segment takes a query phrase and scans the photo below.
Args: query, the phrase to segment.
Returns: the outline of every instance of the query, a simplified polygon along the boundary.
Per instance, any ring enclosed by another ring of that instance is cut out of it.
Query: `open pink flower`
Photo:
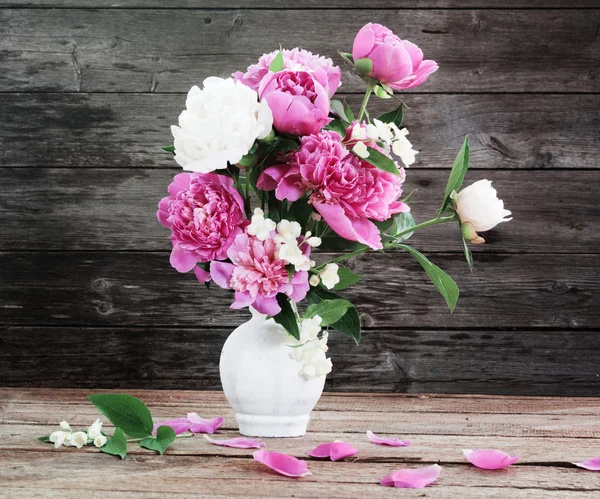
[[[316,133],[332,120],[328,117],[330,109],[329,96],[327,88],[327,75],[322,69],[314,72],[291,70],[278,71],[277,73],[269,72],[261,81],[258,93],[260,100],[268,103],[273,115],[273,126],[280,132],[302,136]]]
[[[282,52],[284,63],[284,69],[291,69],[297,71],[305,71],[310,73],[319,72],[324,72],[326,76],[328,94],[331,98],[341,84],[341,72],[339,66],[334,66],[332,60],[329,58],[313,54],[309,51],[297,48],[291,50],[283,49]],[[248,67],[246,73],[237,72],[232,76],[257,92],[258,92],[262,79],[269,73],[269,67],[279,52],[279,49],[270,53],[264,54],[260,57],[259,62]]]
[[[350,444],[342,441],[333,441],[335,442],[321,444],[314,449],[306,453],[311,457],[318,458],[329,458],[333,461],[335,461],[355,455],[357,453],[357,449]]]
[[[315,135],[302,137],[300,149],[289,155],[289,164],[269,167],[259,177],[258,185],[261,189],[270,190],[276,189],[276,198],[282,200],[297,201],[304,193],[309,192],[309,201],[333,230],[343,238],[365,244],[374,249],[382,249],[380,231],[372,221],[384,221],[397,213],[410,211],[407,204],[397,201],[402,192],[402,184],[404,180],[404,170],[399,168],[400,176],[379,169],[354,155],[342,143],[342,137],[334,131],[323,131]]]
[[[423,488],[432,483],[438,479],[441,469],[439,465],[435,464],[431,466],[417,469],[401,469],[394,472],[381,480],[381,485],[392,486],[399,488]]]
[[[370,441],[375,444],[381,445],[385,445],[395,447],[403,447],[412,445],[410,440],[401,440],[397,437],[387,438],[383,438],[376,435],[371,431],[369,429],[367,432],[367,436]]]
[[[224,289],[233,289],[235,293],[235,300],[231,307],[233,309],[243,308],[251,305],[261,313],[273,316],[277,315],[281,310],[276,298],[277,293],[284,293],[296,302],[304,298],[309,289],[308,272],[304,271],[297,271],[290,280],[286,267],[287,263],[276,256],[276,245],[272,237],[262,242],[254,236],[250,236],[244,233],[239,235],[229,249],[227,254],[232,263],[212,261],[210,269],[211,276],[215,283]],[[307,256],[311,248],[306,244],[301,247]]]
[[[290,477],[302,477],[311,474],[307,467],[307,463],[292,456],[286,454],[275,452],[270,452],[264,449],[253,452],[253,458],[257,461],[263,464],[281,474]]]
[[[159,426],[170,426],[175,432],[175,434],[180,434],[186,431],[190,431],[193,433],[213,433],[223,425],[223,418],[219,417],[212,419],[204,419],[200,417],[195,413],[188,413],[187,418],[178,418],[154,424],[153,431],[154,436]]]
[[[243,437],[239,437],[228,439],[224,439],[218,440],[210,438],[208,435],[204,435],[205,439],[214,445],[235,448],[241,449],[260,448],[267,446],[264,442],[254,439],[247,438]]]
[[[236,236],[241,233],[248,222],[245,218],[243,200],[233,185],[233,180],[227,176],[210,173],[183,173],[175,176],[168,189],[169,196],[162,199],[158,206],[157,217],[161,224],[170,229],[173,247],[170,260],[173,267],[180,272],[187,272],[195,268],[198,262],[207,262],[226,258],[226,253]],[[200,280],[208,277],[199,268],[197,275]]]
[[[423,60],[423,53],[418,46],[406,40],[402,40],[387,28],[379,24],[368,23],[357,34],[354,41],[352,53],[354,60],[365,58],[371,59],[373,66],[370,76],[398,90],[413,88],[423,83],[429,75],[438,69],[437,63],[432,60]]]
[[[589,470],[594,471],[600,471],[600,456],[598,457],[593,458],[577,463],[572,463],[579,467]]]
[[[493,470],[505,468],[511,465],[519,459],[520,455],[511,456],[501,451],[494,449],[479,449],[475,450],[467,449],[463,449],[463,453],[469,462],[475,466],[482,469]]]

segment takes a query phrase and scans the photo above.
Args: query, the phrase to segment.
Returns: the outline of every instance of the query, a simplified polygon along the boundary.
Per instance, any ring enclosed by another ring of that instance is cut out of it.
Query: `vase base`
[[[290,416],[278,416],[256,415],[237,413],[236,418],[238,425],[240,434],[245,436],[262,437],[299,437],[305,434],[310,417],[308,414],[304,415]]]

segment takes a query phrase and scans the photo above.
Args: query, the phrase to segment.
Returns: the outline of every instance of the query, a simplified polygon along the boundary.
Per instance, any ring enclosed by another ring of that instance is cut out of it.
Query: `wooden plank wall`
[[[368,255],[352,262],[368,279],[348,293],[359,307],[364,328],[363,346],[356,347],[345,337],[333,336],[330,346],[335,368],[326,385],[333,390],[570,395],[600,395],[600,187],[600,5],[597,0],[347,0],[205,0],[123,0],[117,3],[94,0],[0,0],[0,385],[15,386],[218,389],[218,354],[225,337],[246,315],[228,310],[229,296],[218,289],[208,292],[189,275],[181,275],[170,268],[168,233],[155,221],[155,208],[178,166],[157,148],[170,142],[169,124],[175,123],[188,88],[210,75],[225,75],[248,66],[261,54],[280,46],[300,46],[328,56],[351,48],[354,33],[368,21],[381,22],[422,47],[441,67],[424,86],[405,94],[411,139],[420,152],[417,163],[408,171],[407,189],[419,188],[414,211],[420,221],[435,213],[449,168],[466,132],[472,137],[472,168],[467,181],[492,178],[516,219],[488,234],[488,244],[474,249],[475,269],[471,274],[462,259],[454,228],[436,227],[412,240],[458,280],[462,296],[453,316],[409,256]],[[354,107],[361,100],[359,80],[346,72],[341,92]]]

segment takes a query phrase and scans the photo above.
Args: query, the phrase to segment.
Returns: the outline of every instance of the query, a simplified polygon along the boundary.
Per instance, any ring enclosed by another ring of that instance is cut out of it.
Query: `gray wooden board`
[[[600,10],[389,10],[368,9],[350,10],[201,10],[142,9],[124,10],[99,9],[4,9],[0,11],[0,89],[5,91],[166,92],[183,92],[210,75],[226,75],[245,68],[262,54],[279,48],[300,46],[317,53],[336,56],[337,50],[350,51],[355,34],[367,22],[381,22],[403,37],[421,46],[426,56],[439,62],[441,69],[415,91],[436,92],[600,92],[598,65],[600,54],[597,27],[600,22]],[[345,72],[343,92],[363,92],[363,82]]]
[[[420,153],[412,168],[450,168],[466,134],[471,134],[471,169],[551,169],[555,168],[598,169],[598,146],[600,139],[600,94],[578,95],[540,94],[533,95],[466,94],[462,95],[407,95],[405,100],[411,108],[406,113],[405,123],[410,132],[409,139]],[[177,117],[185,105],[185,97],[180,95],[135,94],[0,94],[0,166],[144,167],[176,167],[173,159],[158,148],[173,142],[169,126],[177,123]],[[390,102],[373,100],[372,115],[376,116],[394,106]],[[362,97],[353,94],[347,100],[357,110]]]

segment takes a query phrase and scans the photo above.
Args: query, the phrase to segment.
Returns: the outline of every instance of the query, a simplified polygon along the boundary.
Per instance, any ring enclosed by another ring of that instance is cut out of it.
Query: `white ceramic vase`
[[[307,381],[300,376],[301,364],[290,356],[289,336],[281,326],[251,308],[252,318],[233,331],[224,344],[220,360],[220,375],[224,393],[235,412],[240,433],[247,436],[270,437],[295,437],[304,435],[310,418],[310,413],[318,401],[324,388],[325,376],[318,377]]]

